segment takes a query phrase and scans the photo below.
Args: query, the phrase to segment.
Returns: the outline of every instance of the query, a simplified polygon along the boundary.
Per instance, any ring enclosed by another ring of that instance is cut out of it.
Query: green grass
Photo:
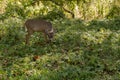
[[[119,59],[120,53],[120,21],[119,19],[111,20],[95,20],[90,22],[86,22],[78,20],[70,19],[65,19],[57,21],[57,20],[52,21],[54,28],[56,29],[56,33],[54,38],[54,42],[50,44],[45,44],[44,39],[42,34],[36,33],[31,37],[30,41],[30,45],[25,45],[25,32],[22,27],[23,21],[22,21],[18,19],[9,19],[2,22],[0,24],[0,79],[3,80],[119,80],[120,78],[120,57]],[[32,59],[36,56],[40,57],[35,59]]]

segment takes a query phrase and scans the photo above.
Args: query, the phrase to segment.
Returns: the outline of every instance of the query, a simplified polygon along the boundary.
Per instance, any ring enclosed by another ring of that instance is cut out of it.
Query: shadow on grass
[[[100,30],[98,29],[103,28],[108,29],[112,31],[116,31],[120,30],[120,19],[118,18],[119,19],[115,18],[117,19],[106,20],[108,19],[102,20],[94,20],[89,23],[88,28],[89,29],[97,29]]]

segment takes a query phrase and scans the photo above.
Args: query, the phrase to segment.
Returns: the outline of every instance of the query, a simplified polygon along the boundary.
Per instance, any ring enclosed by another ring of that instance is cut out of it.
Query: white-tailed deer
[[[26,36],[26,44],[29,44],[29,39],[31,35],[35,32],[43,32],[45,37],[46,42],[50,42],[52,39],[54,35],[54,31],[51,23],[43,20],[37,19],[29,19],[24,23],[26,24],[24,24],[27,29],[28,34]],[[49,41],[48,39],[49,37]]]

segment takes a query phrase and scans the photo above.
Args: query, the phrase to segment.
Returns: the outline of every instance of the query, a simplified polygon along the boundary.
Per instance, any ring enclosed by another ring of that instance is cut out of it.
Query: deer
[[[44,33],[44,37],[46,41],[46,43],[51,42],[54,36],[54,30],[52,26],[52,23],[44,20],[36,19],[30,19],[26,20],[26,22],[24,24],[25,28],[26,26],[27,31],[25,44],[29,44],[29,40],[31,35],[35,32],[40,32]]]

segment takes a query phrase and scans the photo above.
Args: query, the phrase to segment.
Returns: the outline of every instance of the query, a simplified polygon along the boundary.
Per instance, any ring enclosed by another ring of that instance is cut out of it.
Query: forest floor
[[[2,22],[0,24],[0,80],[120,80],[120,21],[119,19],[111,20],[95,20],[88,22],[87,22],[80,20],[69,19],[57,20],[52,21],[53,27],[54,27],[56,31],[53,42],[48,44],[45,43],[44,36],[40,33],[35,33],[31,36],[30,41],[30,45],[25,45],[25,36],[26,32],[24,31],[22,27],[23,21],[22,21],[18,19],[9,19]]]

